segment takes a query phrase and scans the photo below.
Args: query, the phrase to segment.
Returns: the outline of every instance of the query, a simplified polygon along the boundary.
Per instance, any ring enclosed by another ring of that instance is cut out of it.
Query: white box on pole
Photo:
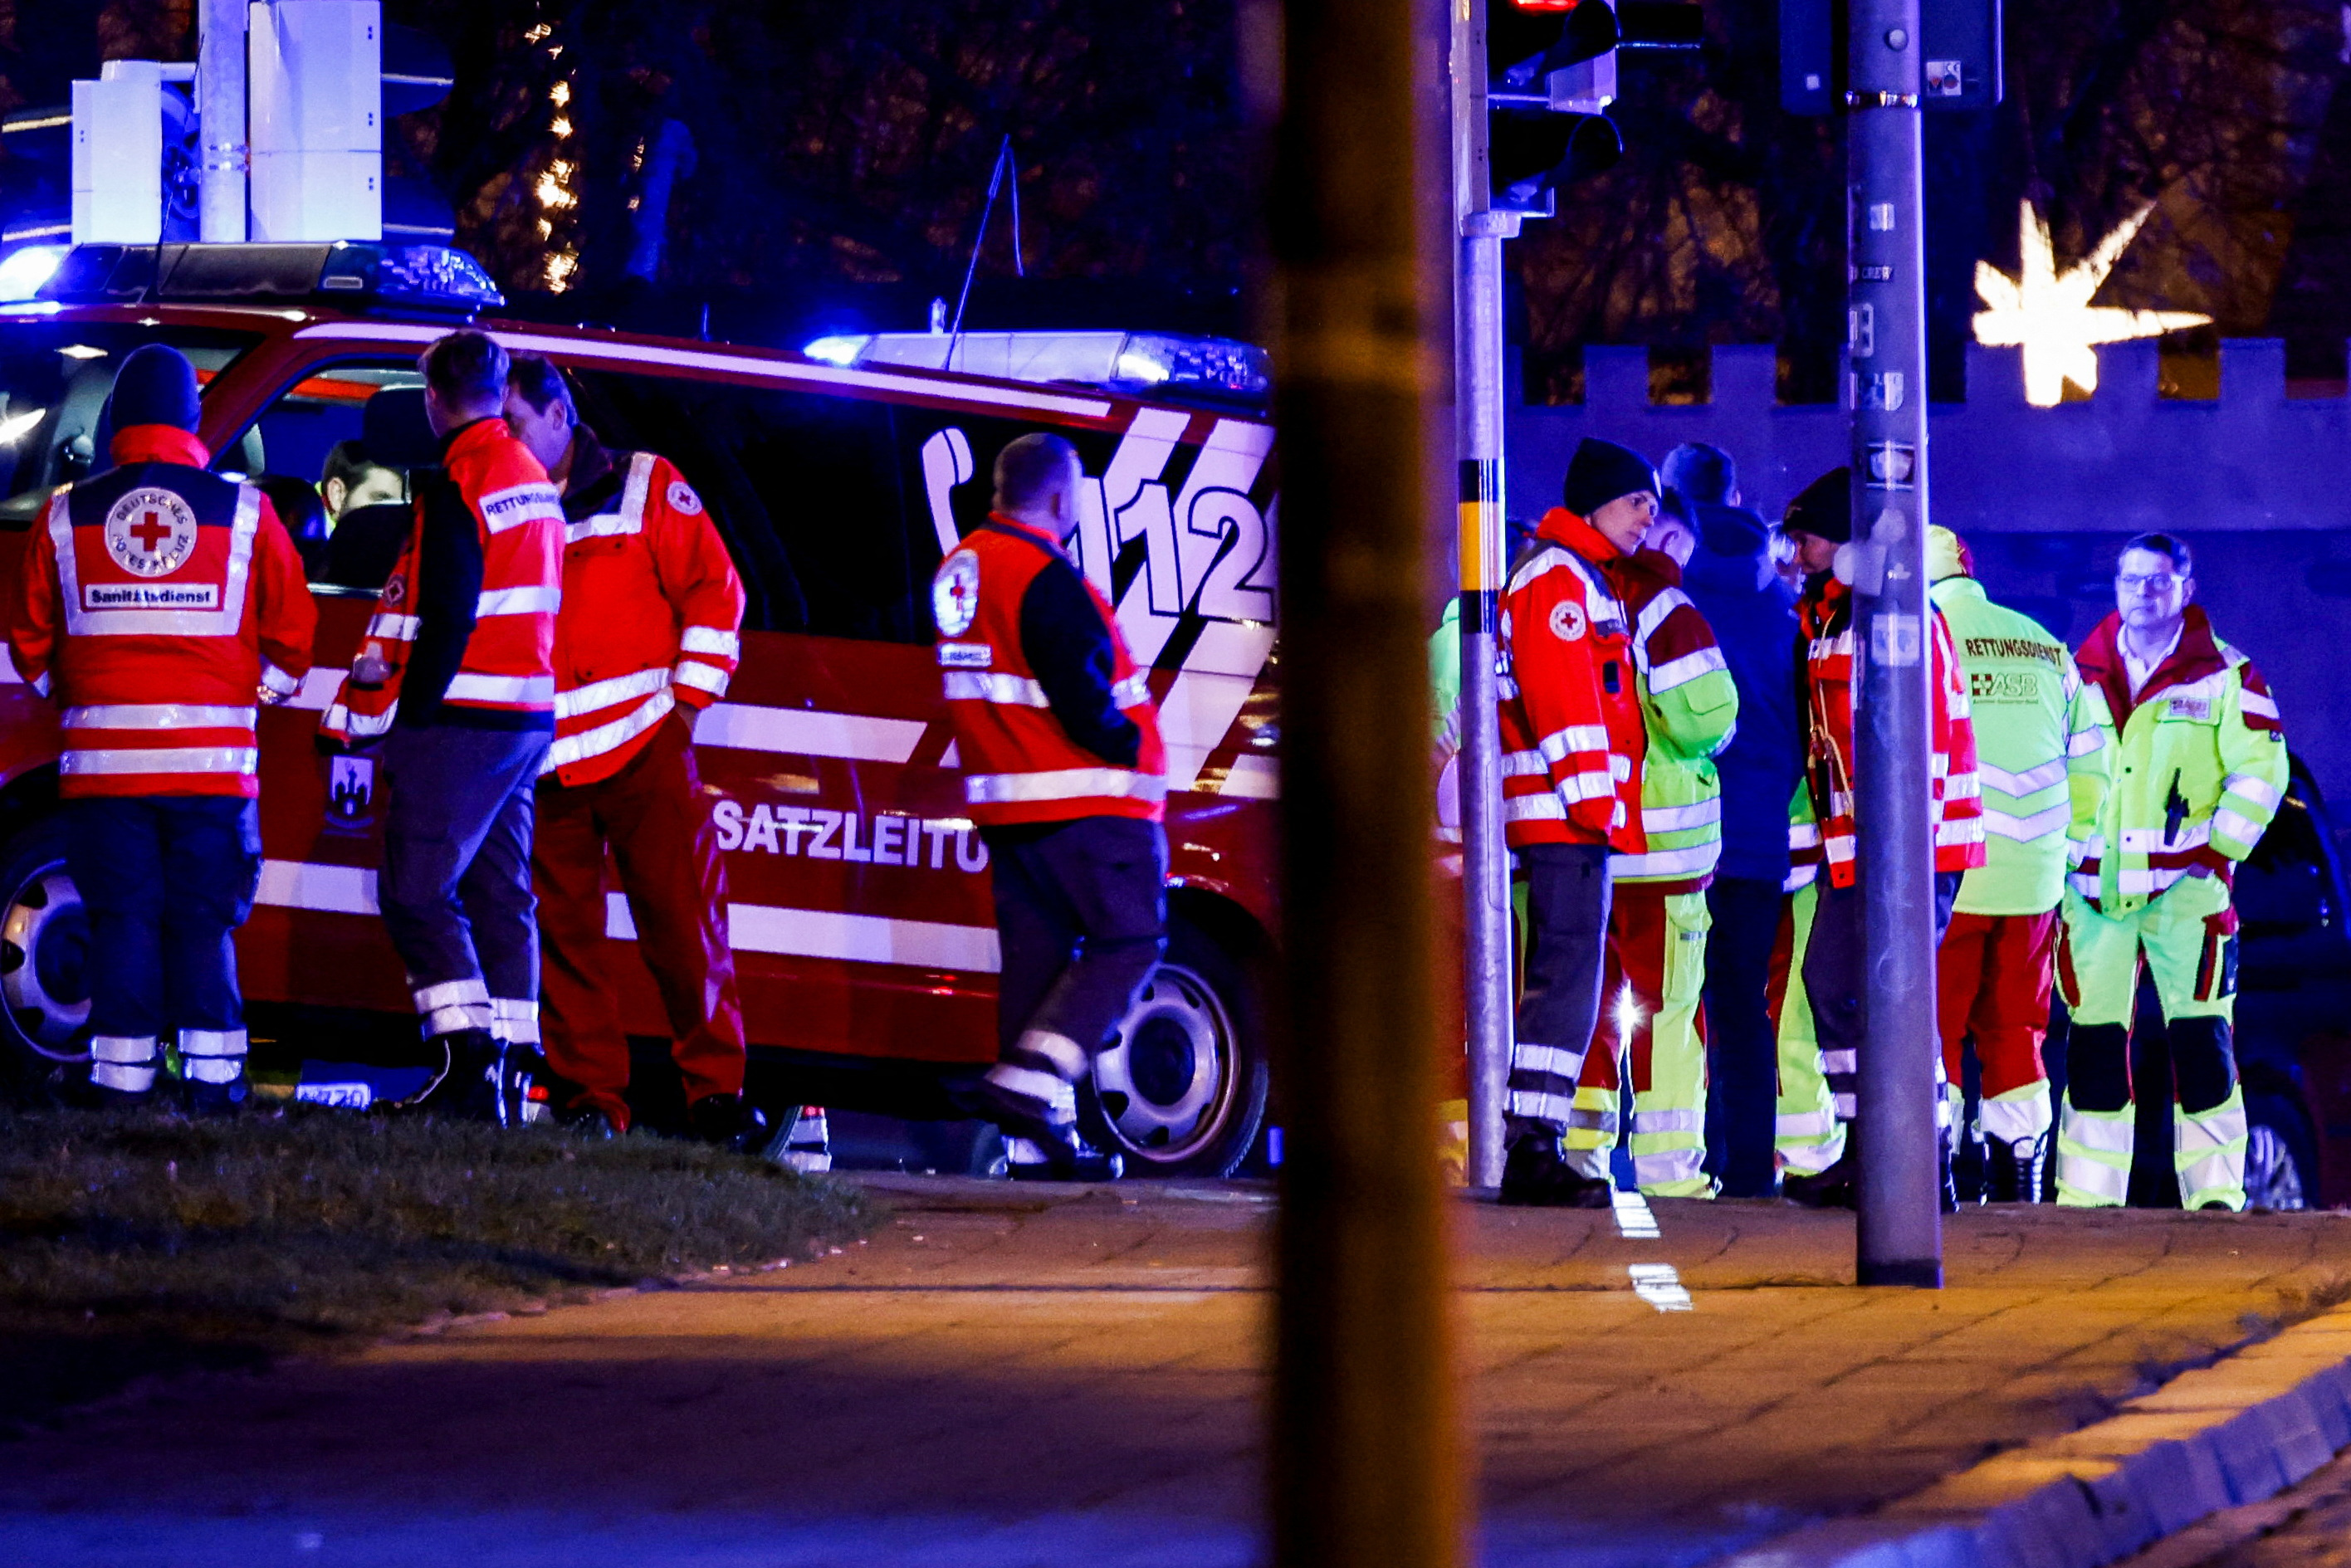
[[[381,8],[376,0],[280,0],[252,5],[248,14],[248,98],[252,237],[258,241],[377,240],[381,236]]]
[[[71,237],[75,243],[156,244],[161,238],[162,213],[162,67],[154,61],[109,61],[99,80],[75,80],[71,89]]]

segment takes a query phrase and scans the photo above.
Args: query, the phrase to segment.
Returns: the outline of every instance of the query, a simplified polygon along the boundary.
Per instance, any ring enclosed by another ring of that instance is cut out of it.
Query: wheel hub
[[[1153,975],[1121,1026],[1116,1040],[1095,1059],[1094,1088],[1112,1134],[1129,1155],[1154,1165],[1174,1165],[1214,1141],[1231,1113],[1236,1084],[1234,1031],[1224,1009],[1205,979],[1179,966],[1164,964]]]

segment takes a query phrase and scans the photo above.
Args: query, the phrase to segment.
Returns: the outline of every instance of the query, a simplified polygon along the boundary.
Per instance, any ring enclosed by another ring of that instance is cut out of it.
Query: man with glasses
[[[2277,708],[2264,679],[2245,655],[2218,639],[2193,595],[2190,549],[2177,537],[2154,532],[2132,538],[2118,558],[2116,612],[2100,623],[2075,656],[2082,680],[2103,690],[2110,715],[2111,788],[2095,832],[2072,849],[2080,859],[2069,875],[2057,979],[2072,1016],[2066,1103],[2059,1140],[2059,1203],[2077,1207],[2119,1207],[2127,1196],[2136,1119],[2128,1063],[2129,1035],[2141,956],[2153,975],[2169,1037],[2176,1097],[2176,1164],[2184,1207],[2242,1209],[2248,1126],[2231,1041],[2238,936],[2231,890],[2234,864],[2248,858],[2280,804],[2289,765]]]

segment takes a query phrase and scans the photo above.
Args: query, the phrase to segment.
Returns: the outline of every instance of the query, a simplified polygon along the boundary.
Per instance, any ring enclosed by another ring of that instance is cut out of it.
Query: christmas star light
[[[2104,238],[2090,256],[2061,273],[2056,270],[2049,227],[2028,202],[2022,204],[2020,275],[2013,279],[1984,261],[1978,264],[1975,287],[1987,308],[1974,316],[1976,340],[1988,346],[2021,346],[2027,401],[2034,406],[2049,407],[2062,402],[2064,383],[2070,382],[2085,393],[2095,391],[2098,371],[2095,345],[2155,337],[2181,329],[2209,324],[2210,318],[2202,314],[2092,306],[2090,302],[2153,209],[2145,206]]]

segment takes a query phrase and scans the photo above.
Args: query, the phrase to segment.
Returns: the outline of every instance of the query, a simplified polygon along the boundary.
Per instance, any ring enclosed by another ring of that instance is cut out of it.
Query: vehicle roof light
[[[872,339],[869,335],[844,335],[822,336],[810,341],[801,350],[805,357],[842,368],[854,366]]]
[[[57,272],[70,247],[65,246],[37,245],[21,247],[0,259],[0,301],[15,302],[33,299]]]
[[[1270,361],[1263,349],[1238,340],[1170,334],[1073,330],[946,333],[883,333],[862,339],[820,339],[805,350],[811,357],[840,364],[887,364],[953,371],[1023,382],[1084,385],[1135,395],[1198,399],[1260,410],[1271,392]]]
[[[195,244],[149,246],[88,245],[73,248],[39,292],[44,299],[120,304],[184,302],[280,306],[292,301],[364,302],[390,311],[465,318],[506,303],[492,279],[471,256],[444,246],[341,242],[330,244]]]

